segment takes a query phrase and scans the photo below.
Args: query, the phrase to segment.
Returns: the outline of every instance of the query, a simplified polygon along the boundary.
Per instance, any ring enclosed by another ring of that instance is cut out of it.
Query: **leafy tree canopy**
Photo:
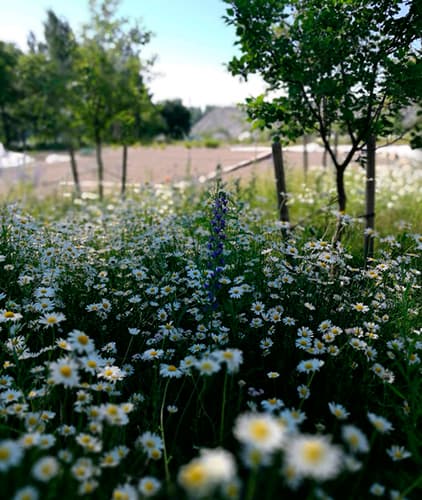
[[[335,126],[339,127],[349,135],[354,151],[365,142],[369,134],[384,135],[390,132],[394,116],[406,105],[421,99],[422,77],[420,60],[421,4],[416,1],[386,0],[225,0],[230,6],[227,10],[226,22],[235,27],[242,56],[233,58],[229,66],[232,73],[246,77],[253,73],[260,73],[271,89],[280,96],[269,102],[264,95],[249,101],[249,113],[262,127],[271,126],[284,136],[293,139],[304,132],[317,130],[330,152],[330,133]]]
[[[161,105],[161,114],[164,120],[164,133],[172,139],[182,139],[189,133],[191,126],[191,113],[189,109],[185,107],[180,99],[173,100],[166,100]]]

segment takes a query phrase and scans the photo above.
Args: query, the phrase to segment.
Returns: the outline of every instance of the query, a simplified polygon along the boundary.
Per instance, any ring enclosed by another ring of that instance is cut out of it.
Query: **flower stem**
[[[170,482],[170,476],[168,464],[168,460],[164,428],[164,411],[166,396],[170,380],[168,377],[165,387],[161,406],[160,413],[160,426],[161,436],[163,443],[164,464],[165,470],[165,475],[166,483],[169,484]]]
[[[422,475],[421,475],[401,494],[401,498],[405,498],[406,496],[407,495],[416,488],[421,481],[422,483]]]
[[[221,410],[220,431],[219,441],[220,445],[222,444],[224,436],[225,413],[227,387],[228,377],[228,375],[227,370],[226,370],[224,379],[223,394],[222,406]]]
[[[248,480],[245,500],[253,500],[255,493],[258,468],[256,467],[251,473]]]
[[[133,341],[133,336],[131,336],[131,337],[126,350],[122,363],[122,366],[125,362],[130,349],[131,345]]]

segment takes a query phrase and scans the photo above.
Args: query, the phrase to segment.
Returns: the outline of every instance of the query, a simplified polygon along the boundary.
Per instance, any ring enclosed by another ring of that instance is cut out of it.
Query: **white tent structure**
[[[10,168],[24,166],[35,161],[34,159],[24,153],[14,152],[5,150],[5,149],[2,143],[0,143],[0,168]]]

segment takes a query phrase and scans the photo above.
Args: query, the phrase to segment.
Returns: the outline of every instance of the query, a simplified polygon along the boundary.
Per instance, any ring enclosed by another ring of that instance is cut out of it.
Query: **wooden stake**
[[[289,222],[289,216],[287,204],[287,192],[285,180],[283,159],[282,154],[282,150],[281,143],[277,141],[272,143],[272,151],[275,174],[276,182],[277,195],[278,205],[279,217],[282,222]]]
[[[373,234],[375,227],[375,192],[376,162],[375,158],[376,150],[376,139],[374,135],[371,135],[368,139],[366,147],[367,147],[366,183],[366,210],[365,214],[366,218],[366,228],[364,240],[364,255],[365,267],[366,267],[368,259],[372,258],[374,253],[374,243]]]

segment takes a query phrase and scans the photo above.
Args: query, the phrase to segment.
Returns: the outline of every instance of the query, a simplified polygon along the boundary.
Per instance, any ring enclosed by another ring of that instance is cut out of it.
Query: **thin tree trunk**
[[[345,167],[342,165],[338,165],[336,168],[336,186],[337,190],[338,212],[338,216],[336,228],[335,233],[333,237],[333,242],[334,244],[340,241],[344,228],[343,224],[342,217],[345,213],[347,199],[344,184],[344,175]]]
[[[341,165],[336,168],[336,184],[338,200],[338,208],[340,213],[344,214],[346,209],[346,205],[347,199],[344,184],[344,174],[345,168]]]
[[[99,198],[102,202],[103,198],[103,193],[104,173],[104,169],[102,157],[102,149],[101,138],[98,133],[96,136],[96,156],[98,172],[98,180]]]
[[[364,255],[365,267],[366,267],[368,259],[372,258],[374,253],[374,243],[373,234],[375,226],[375,192],[376,170],[376,139],[374,135],[371,135],[368,139],[366,147],[367,147],[366,183],[366,211],[365,215],[366,219],[366,228],[364,240]]]
[[[272,151],[275,174],[277,194],[278,206],[279,217],[282,222],[289,222],[289,216],[287,204],[287,192],[285,180],[284,168],[281,143],[277,141],[272,143]]]
[[[127,164],[128,148],[127,144],[123,144],[123,151],[122,168],[121,189],[121,198],[124,199],[125,197],[126,192],[127,176]]]
[[[324,147],[324,149],[322,159],[322,164],[325,170],[326,167],[327,169],[327,163],[328,153],[327,148]]]
[[[11,145],[11,136],[9,122],[5,111],[3,107],[1,110],[2,123],[5,141],[4,145],[5,149],[9,149]]]
[[[309,164],[309,158],[307,146],[308,142],[308,135],[304,133],[303,138],[303,160],[304,180],[306,184],[307,182]]]
[[[76,159],[75,156],[75,151],[73,145],[70,145],[68,149],[69,151],[71,163],[71,168],[73,180],[75,188],[75,193],[77,197],[81,197],[81,190],[78,172]]]
[[[337,164],[338,162],[338,147],[339,135],[337,131],[334,134],[334,154]]]

